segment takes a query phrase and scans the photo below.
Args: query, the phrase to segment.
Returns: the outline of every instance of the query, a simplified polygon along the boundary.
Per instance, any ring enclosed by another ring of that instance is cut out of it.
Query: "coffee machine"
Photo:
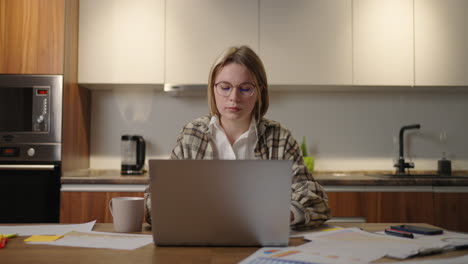
[[[146,146],[143,137],[138,135],[122,135],[121,140],[121,156],[122,160],[121,167],[121,175],[139,175],[143,174],[143,170],[145,161],[145,150]]]

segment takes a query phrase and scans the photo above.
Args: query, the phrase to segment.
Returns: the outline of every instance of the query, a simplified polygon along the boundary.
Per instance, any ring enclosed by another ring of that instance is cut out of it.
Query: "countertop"
[[[47,263],[99,263],[125,264],[130,263],[148,264],[157,263],[238,263],[255,252],[260,247],[159,247],[152,244],[133,250],[115,250],[90,248],[62,247],[47,245],[32,245],[28,244],[23,241],[25,237],[19,237],[10,240],[6,248],[1,251],[2,260],[12,264]],[[433,260],[441,263],[449,258],[461,256],[468,254],[468,249],[464,249],[427,256],[417,256],[410,259],[416,261]],[[347,227],[357,227],[369,232],[373,232],[380,231],[391,225],[398,225],[401,223],[336,223],[336,226]],[[96,223],[93,229],[94,231],[109,232],[113,232],[113,224],[101,223]],[[305,243],[302,237],[291,237],[289,246],[295,246]],[[399,263],[400,260],[392,259],[385,257],[371,263]],[[143,234],[150,234],[148,226],[144,224]],[[430,225],[418,223],[418,225],[429,226]]]
[[[468,186],[468,171],[454,171],[451,175],[455,177],[445,176],[440,176],[436,178],[418,177],[407,178],[391,177],[382,175],[392,173],[392,171],[318,171],[313,173],[315,179],[323,186],[361,186],[365,185],[374,186]],[[61,180],[62,184],[128,184],[145,185],[149,183],[149,177],[146,172],[142,175],[129,176],[121,175],[119,170],[104,170],[86,169],[77,171],[67,172],[64,173]],[[428,174],[435,174],[435,171],[412,171],[413,175]]]

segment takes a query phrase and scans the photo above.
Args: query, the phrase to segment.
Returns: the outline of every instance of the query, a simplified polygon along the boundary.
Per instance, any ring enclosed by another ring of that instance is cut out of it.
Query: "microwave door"
[[[62,107],[63,76],[59,75],[12,75],[0,74],[0,164],[27,164],[54,163],[61,162]]]
[[[32,114],[33,104],[33,88],[5,88],[5,87],[1,89],[0,110],[0,132],[32,132],[33,128],[33,118]]]

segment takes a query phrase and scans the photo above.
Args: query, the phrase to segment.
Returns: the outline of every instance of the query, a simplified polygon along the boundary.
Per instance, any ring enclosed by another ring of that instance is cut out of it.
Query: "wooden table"
[[[46,263],[50,264],[59,263],[107,263],[111,264],[130,263],[142,264],[149,263],[237,263],[255,252],[259,248],[253,247],[157,247],[153,244],[132,251],[100,249],[64,247],[41,245],[31,245],[23,242],[24,237],[18,237],[10,240],[6,248],[0,250],[0,262],[5,264],[16,263],[26,264],[35,263]],[[359,227],[371,232],[380,231],[393,224],[389,224],[381,223],[377,224],[369,223],[340,223],[334,225],[345,227]],[[416,258],[419,259],[431,259],[452,257],[468,254],[468,249],[429,256]],[[112,232],[113,228],[112,224],[95,224],[94,231],[101,231]],[[290,238],[290,245],[298,245],[302,243],[302,238]],[[395,262],[396,260],[382,258],[375,263],[388,262]],[[151,234],[149,227],[145,225],[142,233]]]

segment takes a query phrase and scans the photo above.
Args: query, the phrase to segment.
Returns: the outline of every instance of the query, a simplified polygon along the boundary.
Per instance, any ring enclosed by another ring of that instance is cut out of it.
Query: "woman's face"
[[[235,63],[230,63],[221,68],[215,79],[215,83],[214,92],[217,109],[221,116],[221,121],[226,120],[250,123],[253,110],[257,101],[258,93],[255,80],[245,66]],[[219,89],[219,88],[227,90],[227,87],[233,87],[229,95],[221,95]],[[248,89],[254,87],[253,95],[248,96]]]

